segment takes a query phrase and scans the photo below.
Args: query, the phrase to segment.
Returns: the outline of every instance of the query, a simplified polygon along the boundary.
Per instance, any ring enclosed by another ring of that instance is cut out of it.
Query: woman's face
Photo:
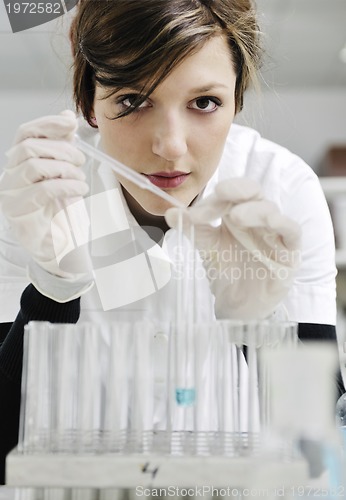
[[[129,115],[115,120],[109,120],[132,105],[135,96],[139,93],[138,89],[126,88],[106,99],[102,99],[106,92],[97,86],[94,104],[94,112],[101,136],[104,151],[149,179],[154,184],[164,190],[187,206],[203,189],[215,171],[221,157],[227,135],[235,113],[235,102],[234,98],[236,77],[227,43],[222,36],[217,36],[205,43],[201,49],[178,65],[141,106]],[[163,215],[170,204],[148,191],[140,188],[123,178],[119,178],[123,187],[149,214]]]

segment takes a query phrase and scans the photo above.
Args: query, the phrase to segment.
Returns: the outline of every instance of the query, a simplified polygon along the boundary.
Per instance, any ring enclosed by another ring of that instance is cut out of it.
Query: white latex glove
[[[73,111],[64,111],[59,115],[40,118],[20,126],[15,139],[15,145],[7,152],[8,162],[0,179],[0,208],[8,220],[20,243],[33,259],[28,271],[29,278],[37,289],[43,294],[62,303],[76,297],[91,286],[91,278],[84,272],[69,272],[60,268],[57,257],[59,253],[63,254],[71,238],[66,227],[61,227],[59,231],[55,231],[53,244],[51,225],[54,216],[69,204],[82,198],[88,191],[85,175],[79,167],[85,162],[85,156],[70,142],[77,127],[77,120]]]
[[[190,208],[183,210],[183,230],[188,237],[191,222],[195,225],[195,244],[201,256],[215,301],[215,312],[218,319],[241,319],[245,320],[266,318],[271,314],[286,295],[292,283],[295,271],[300,261],[300,247],[301,231],[298,224],[282,214],[274,203],[263,199],[259,185],[255,181],[244,178],[226,179],[217,185],[213,194]],[[167,211],[165,215],[168,225],[177,229],[179,221],[179,209],[173,208]]]

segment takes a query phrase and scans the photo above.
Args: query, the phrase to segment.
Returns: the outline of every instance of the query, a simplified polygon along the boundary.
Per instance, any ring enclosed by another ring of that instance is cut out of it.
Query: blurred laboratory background
[[[243,112],[237,117],[237,121],[257,129],[266,137],[288,148],[299,155],[321,176],[338,176],[337,182],[323,184],[334,215],[338,251],[337,260],[339,271],[338,286],[339,308],[339,332],[343,331],[343,320],[346,302],[346,186],[343,192],[342,184],[346,177],[346,0],[257,0],[260,27],[263,32],[263,40],[265,51],[260,79],[261,91],[247,93]],[[1,67],[0,90],[0,166],[5,164],[5,152],[11,145],[14,134],[19,124],[45,114],[58,112],[66,108],[73,108],[71,97],[71,78],[69,46],[66,35],[72,11],[56,20],[25,31],[13,34],[2,1],[0,7],[0,49]]]

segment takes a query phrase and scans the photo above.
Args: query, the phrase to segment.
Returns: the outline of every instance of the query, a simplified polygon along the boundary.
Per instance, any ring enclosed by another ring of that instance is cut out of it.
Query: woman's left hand
[[[215,301],[215,310],[217,318],[242,319],[261,319],[270,315],[286,295],[293,281],[295,272],[300,262],[301,229],[298,224],[286,216],[282,215],[275,204],[263,198],[259,185],[254,180],[243,178],[226,179],[217,185],[214,193],[195,205],[183,211],[183,229],[188,237],[191,223],[195,225],[195,244],[201,256]],[[165,215],[168,225],[177,229],[179,222],[179,209],[173,208],[167,211]]]

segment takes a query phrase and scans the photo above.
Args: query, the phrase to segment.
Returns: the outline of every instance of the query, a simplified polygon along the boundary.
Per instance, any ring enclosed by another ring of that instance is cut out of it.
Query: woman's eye
[[[150,106],[150,104],[147,100],[143,101],[140,105],[136,105],[141,96],[140,96],[136,94],[132,94],[134,95],[121,96],[118,100],[117,98],[117,103],[122,105],[124,109],[126,109],[131,108],[135,110],[138,109],[142,109]]]
[[[207,113],[208,112],[212,112],[222,105],[221,101],[215,97],[210,97],[204,96],[206,97],[200,97],[194,100],[189,106],[190,108]]]

